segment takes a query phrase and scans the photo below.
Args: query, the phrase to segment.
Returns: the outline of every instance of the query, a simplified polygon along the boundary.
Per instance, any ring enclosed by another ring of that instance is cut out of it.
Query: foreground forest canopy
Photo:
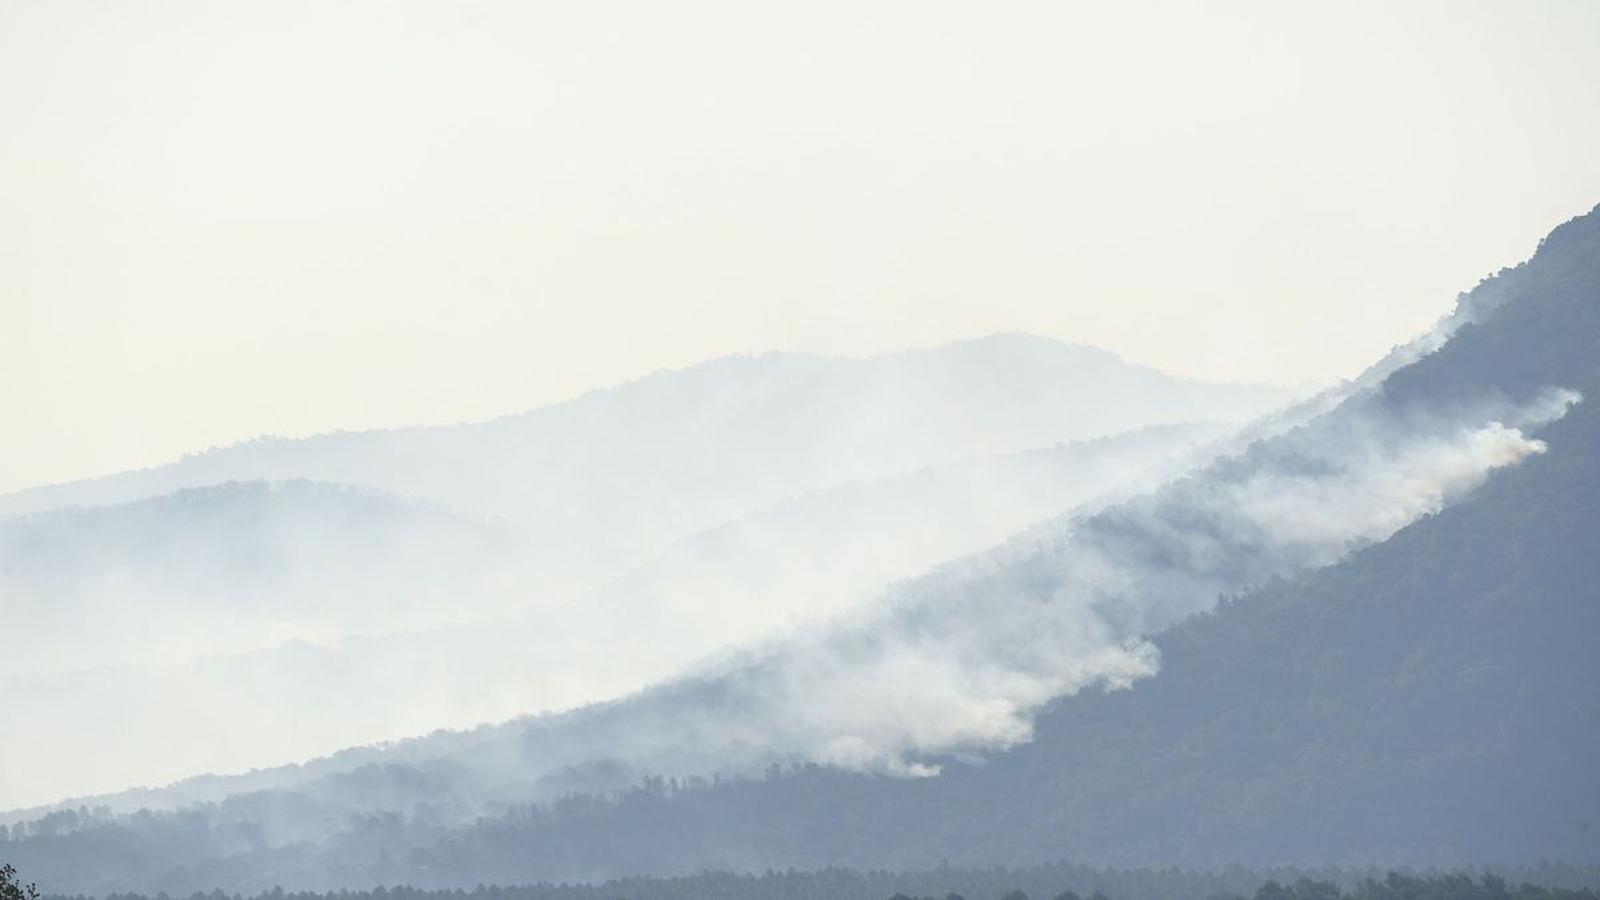
[[[188,900],[596,900],[1187,900],[1521,900],[1600,900],[1600,867],[1548,865],[1475,872],[1463,871],[1421,873],[1350,868],[1190,871],[1172,868],[1108,869],[1059,864],[1026,868],[940,869],[910,873],[832,869],[809,871],[769,871],[760,875],[712,872],[670,878],[642,877],[619,879],[597,884],[544,884],[433,891],[401,886],[332,893],[288,892],[278,889],[247,897],[216,892],[193,894]],[[169,900],[168,895],[110,894],[105,900]],[[83,900],[82,896],[56,896],[43,900]]]

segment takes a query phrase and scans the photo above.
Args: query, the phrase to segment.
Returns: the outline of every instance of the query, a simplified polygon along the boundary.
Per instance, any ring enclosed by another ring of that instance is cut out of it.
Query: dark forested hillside
[[[1066,856],[1112,863],[1179,863],[1379,861],[1450,863],[1487,859],[1600,858],[1600,553],[1600,218],[1592,214],[1554,231],[1535,259],[1479,289],[1502,306],[1486,325],[1467,325],[1448,346],[1388,378],[1380,402],[1402,404],[1464,395],[1462,384],[1524,394],[1555,382],[1575,386],[1591,397],[1541,433],[1548,451],[1494,477],[1470,498],[1330,567],[1233,598],[1158,635],[1162,673],[1125,691],[1088,692],[1058,701],[1037,721],[1035,741],[978,762],[950,761],[936,778],[903,781],[807,767],[760,781],[662,795],[643,790],[612,804],[484,825],[414,857],[420,872],[487,872],[504,881],[544,874],[667,870],[697,865],[901,865],[1023,863]]]
[[[1163,672],[1127,691],[1087,693],[1060,701],[1039,719],[1035,741],[976,764],[951,761],[939,777],[904,781],[807,767],[760,780],[699,789],[639,791],[614,803],[486,824],[413,857],[416,875],[513,881],[545,876],[676,870],[707,864],[748,866],[1021,864],[1065,856],[1118,864],[1371,861],[1455,864],[1476,860],[1600,859],[1600,657],[1600,405],[1583,404],[1548,431],[1549,453],[1497,477],[1467,501],[1325,570],[1227,602],[1158,636]]]

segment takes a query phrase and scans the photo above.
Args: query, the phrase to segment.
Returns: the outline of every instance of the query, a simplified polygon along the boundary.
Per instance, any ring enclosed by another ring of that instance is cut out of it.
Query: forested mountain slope
[[[948,758],[939,777],[897,780],[808,767],[780,777],[677,792],[641,791],[620,802],[485,825],[416,856],[418,870],[436,873],[506,867],[493,877],[512,881],[532,873],[666,871],[707,863],[744,866],[848,864],[876,866],[1038,861],[1062,857],[1106,862],[1253,863],[1363,860],[1446,863],[1474,860],[1600,860],[1600,658],[1600,403],[1584,402],[1537,433],[1549,449],[1495,474],[1471,496],[1330,567],[1273,583],[1183,621],[1156,636],[1162,671],[1124,691],[1091,690],[1055,701],[1036,721],[1034,739],[976,763]],[[1389,376],[1368,404],[1441,409],[1488,391],[1516,398],[1561,383],[1600,398],[1600,215],[1592,213],[1554,231],[1534,259],[1486,284],[1501,306],[1458,332],[1446,346]]]
[[[1495,477],[1472,498],[1332,567],[1247,594],[1157,635],[1163,670],[1129,690],[1085,693],[1059,701],[1038,719],[1034,741],[974,764],[950,760],[938,777],[908,781],[808,767],[762,781],[633,793],[618,802],[487,824],[416,855],[411,865],[446,884],[468,872],[491,881],[646,871],[687,871],[699,866],[907,866],[1036,862],[1062,857],[1100,862],[1204,865],[1372,861],[1447,864],[1471,861],[1600,860],[1600,653],[1600,407],[1584,404],[1548,430],[1549,453]]]
[[[577,711],[339,755],[301,768],[200,785],[225,799],[161,814],[94,819],[25,838],[11,850],[52,886],[331,886],[394,882],[447,885],[771,865],[988,863],[1072,857],[1089,861],[1481,861],[1484,854],[1594,861],[1595,653],[1596,404],[1600,374],[1600,214],[1557,228],[1533,259],[1466,294],[1446,340],[1432,341],[1324,412],[1142,498],[1040,525],[996,548],[896,586],[876,612],[756,648],[630,698]],[[586,786],[608,789],[653,771],[664,774],[619,799],[559,797]],[[774,767],[766,779],[737,777],[766,762]]]
[[[1159,633],[1161,672],[1123,691],[1091,690],[1056,701],[1037,719],[1033,740],[975,763],[948,758],[939,777],[895,780],[808,766],[774,778],[673,791],[657,785],[614,804],[578,806],[477,827],[412,857],[413,870],[446,883],[468,870],[496,880],[583,873],[687,870],[697,865],[776,866],[1028,863],[1062,857],[1108,862],[1201,864],[1354,861],[1457,863],[1473,860],[1600,859],[1600,656],[1593,647],[1600,632],[1600,404],[1585,401],[1538,433],[1549,449],[1495,475],[1471,496],[1334,565],[1262,587]],[[1592,215],[1555,231],[1534,262],[1501,276],[1514,298],[1482,323],[1466,326],[1446,347],[1388,378],[1375,402],[1400,406],[1449,403],[1485,388],[1516,397],[1559,382],[1600,397],[1600,217]]]

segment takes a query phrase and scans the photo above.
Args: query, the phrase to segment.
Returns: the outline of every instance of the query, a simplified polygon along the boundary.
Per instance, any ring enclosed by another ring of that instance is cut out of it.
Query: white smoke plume
[[[259,825],[268,844],[324,838],[348,815],[397,808],[394,784],[346,775],[370,763],[416,766],[433,773],[449,801],[428,814],[464,822],[512,804],[553,799],[571,791],[621,789],[644,775],[752,774],[773,763],[812,761],[903,776],[934,775],[943,760],[1001,749],[1031,739],[1033,717],[1045,702],[1089,688],[1122,689],[1156,673],[1160,656],[1146,638],[1180,618],[1212,607],[1218,597],[1331,562],[1453,502],[1494,471],[1540,453],[1545,446],[1526,432],[1563,414],[1579,396],[1552,389],[1523,405],[1493,399],[1445,414],[1398,412],[1366,396],[1143,496],[1041,524],[989,551],[959,560],[891,588],[878,602],[823,627],[805,627],[743,652],[706,662],[694,673],[622,700],[485,728],[352,751],[305,765],[109,798],[112,809],[159,808],[261,790],[292,788],[306,805],[304,814],[274,813]],[[277,806],[231,802],[217,811],[249,818]]]
[[[1521,408],[1488,402],[1445,421],[1358,407],[1308,425],[1146,497],[1092,515],[1034,529],[993,551],[952,564],[893,590],[875,610],[709,667],[701,675],[621,704],[527,724],[514,765],[550,773],[595,758],[615,758],[631,771],[691,774],[752,769],[770,762],[808,760],[872,771],[914,775],[935,773],[939,757],[999,749],[1030,739],[1032,714],[1047,701],[1095,685],[1118,689],[1156,672],[1160,660],[1144,637],[1181,617],[1210,608],[1219,596],[1335,561],[1355,547],[1382,539],[1472,490],[1493,471],[1546,449],[1521,429],[1551,421],[1579,399],[1574,392],[1551,390]],[[496,752],[486,749],[482,761],[493,769]]]
[[[1211,458],[1211,447],[1233,427],[1209,424],[1153,427],[1111,437],[941,465],[812,492],[698,534],[595,592],[561,595],[543,588],[538,570],[517,555],[523,545],[489,523],[367,491],[303,482],[234,484],[104,508],[70,509],[0,522],[0,610],[31,628],[32,639],[0,662],[0,688],[13,715],[0,725],[0,796],[19,804],[175,780],[198,771],[238,771],[311,758],[339,749],[612,699],[670,677],[713,651],[807,622],[824,621],[869,599],[890,581],[993,544],[1031,523],[1111,491],[1136,494]],[[116,755],[74,741],[87,720],[119,734]]]

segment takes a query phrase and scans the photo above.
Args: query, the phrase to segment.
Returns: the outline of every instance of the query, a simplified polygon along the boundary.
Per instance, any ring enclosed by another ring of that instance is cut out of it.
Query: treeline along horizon
[[[1195,871],[1172,867],[1112,869],[1062,863],[1021,868],[941,868],[912,872],[828,868],[816,870],[771,870],[761,873],[706,871],[688,875],[627,877],[592,883],[538,883],[522,885],[479,885],[471,889],[422,889],[403,885],[322,892],[273,889],[251,894],[197,891],[189,895],[109,893],[100,900],[1600,900],[1600,867],[1548,863],[1532,866],[1419,871],[1337,866]],[[39,900],[94,900],[84,895],[44,894]]]

